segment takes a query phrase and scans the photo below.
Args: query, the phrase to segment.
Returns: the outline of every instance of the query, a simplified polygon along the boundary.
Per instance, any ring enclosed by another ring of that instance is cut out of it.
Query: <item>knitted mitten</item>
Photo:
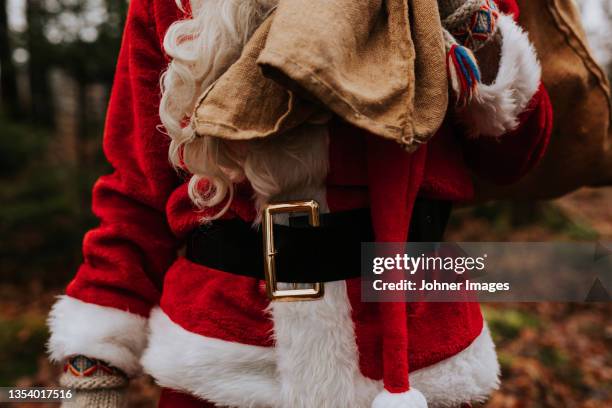
[[[493,39],[494,39],[497,31],[497,20],[499,16],[499,11],[494,0],[438,0],[439,8],[443,27],[450,33],[457,43],[469,48],[473,51],[477,51]]]
[[[497,137],[517,128],[520,116],[539,87],[541,78],[541,68],[535,51],[527,35],[518,25],[511,16],[506,16],[499,11],[495,0],[438,0],[439,9],[447,53],[447,70],[454,103],[453,109],[457,120],[464,124],[465,134],[469,137],[486,136]],[[484,70],[484,78],[479,66],[479,61]]]
[[[474,95],[478,92],[477,88],[481,82],[481,73],[476,59],[473,53],[479,50],[496,37],[499,13],[495,0],[438,0],[439,10],[442,21],[443,31],[447,54],[447,63],[451,87],[454,93],[456,105],[462,108],[470,103]]]
[[[72,389],[74,394],[73,398],[62,403],[62,408],[120,408],[126,406],[126,390],[128,383],[128,378],[119,370],[108,365],[101,361],[88,358],[84,356],[76,356],[69,359],[65,366],[65,371],[60,380],[60,385],[64,387]]]

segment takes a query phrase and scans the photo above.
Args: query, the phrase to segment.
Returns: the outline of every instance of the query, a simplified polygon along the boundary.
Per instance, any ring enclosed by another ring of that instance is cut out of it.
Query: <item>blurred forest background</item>
[[[54,297],[61,292],[81,260],[80,246],[83,233],[97,222],[90,212],[90,191],[95,178],[111,170],[103,158],[101,143],[105,112],[128,4],[126,0],[0,0],[0,386],[53,386],[58,370],[47,362],[43,351],[47,335],[45,318]],[[502,389],[487,403],[487,407],[612,407],[612,308],[609,304],[577,305],[540,303],[487,305],[485,309],[498,347],[503,370]],[[472,241],[612,240],[612,188],[584,189],[552,202],[502,202],[458,209],[453,214],[448,240]],[[612,0],[580,0],[585,26],[597,59],[608,71],[612,73]],[[152,407],[158,391],[148,378],[134,382],[130,407]]]

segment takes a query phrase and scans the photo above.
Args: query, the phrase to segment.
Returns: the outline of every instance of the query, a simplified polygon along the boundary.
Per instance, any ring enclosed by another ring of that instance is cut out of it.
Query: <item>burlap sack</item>
[[[322,108],[309,100],[297,97],[294,92],[286,89],[281,85],[264,77],[256,63],[257,58],[265,44],[273,18],[267,18],[254,33],[245,47],[239,60],[235,63],[208,88],[199,99],[191,123],[198,135],[204,135],[235,140],[245,140],[275,135],[298,125]]]
[[[396,140],[411,152],[431,137],[443,121],[447,109],[448,97],[444,47],[436,0],[373,0],[365,1],[343,0],[281,0],[276,11],[259,27],[249,42],[240,59],[201,96],[191,121],[197,134],[239,140],[272,136],[307,120],[322,110],[329,110],[351,123],[379,136]]]
[[[605,74],[593,59],[587,46],[586,39],[575,4],[572,0],[517,0],[521,11],[520,23],[527,31],[537,50],[543,69],[543,81],[551,97],[554,115],[554,127],[549,148],[541,163],[519,183],[505,187],[495,186],[477,179],[477,200],[511,198],[539,199],[557,197],[584,185],[612,185],[612,152],[610,126],[610,90]]]

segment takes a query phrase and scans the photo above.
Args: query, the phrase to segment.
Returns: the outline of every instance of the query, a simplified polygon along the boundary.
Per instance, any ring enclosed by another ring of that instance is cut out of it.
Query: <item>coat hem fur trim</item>
[[[220,405],[255,408],[285,407],[281,389],[288,386],[278,374],[277,360],[282,359],[277,348],[248,345],[202,336],[186,330],[171,320],[159,307],[151,312],[149,345],[141,361],[145,371],[154,377],[161,386],[185,392]],[[429,407],[451,407],[464,402],[486,400],[491,392],[499,387],[499,368],[494,345],[486,324],[480,335],[465,349],[454,356],[432,365],[409,373],[411,386],[421,391],[426,398]],[[375,398],[383,389],[382,382],[364,377],[358,370],[354,374],[354,399],[357,407],[370,408]],[[322,367],[319,375],[311,379],[313,384],[301,384],[300,388],[317,387],[314,383],[343,381],[347,379],[334,376],[333,366]],[[327,395],[326,406],[334,407],[336,395]],[[310,408],[306,401],[297,401],[299,407]],[[304,350],[303,358],[308,358],[309,354],[317,350]],[[295,361],[297,369],[301,361]]]

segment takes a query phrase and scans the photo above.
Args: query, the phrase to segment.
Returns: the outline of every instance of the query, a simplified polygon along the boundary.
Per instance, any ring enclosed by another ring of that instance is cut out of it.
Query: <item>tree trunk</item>
[[[21,110],[20,110],[15,66],[12,59],[12,49],[10,39],[10,33],[8,25],[7,6],[7,0],[0,0],[0,92],[0,105],[3,111],[12,118],[16,119],[20,116]]]
[[[125,0],[117,0],[118,2],[118,7],[120,19],[120,28],[122,29],[124,28],[127,17],[128,6],[128,2]]]
[[[126,21],[128,8],[128,0],[106,0],[106,8],[110,16],[111,15],[117,15],[119,23],[118,28],[123,29]]]
[[[31,98],[31,120],[35,123],[47,126],[53,126],[53,109],[48,78],[48,59],[45,55],[48,50],[47,41],[43,31],[44,27],[44,13],[43,0],[29,0],[26,2],[27,12],[26,11],[28,28],[27,35],[27,40],[30,57],[28,66]]]

